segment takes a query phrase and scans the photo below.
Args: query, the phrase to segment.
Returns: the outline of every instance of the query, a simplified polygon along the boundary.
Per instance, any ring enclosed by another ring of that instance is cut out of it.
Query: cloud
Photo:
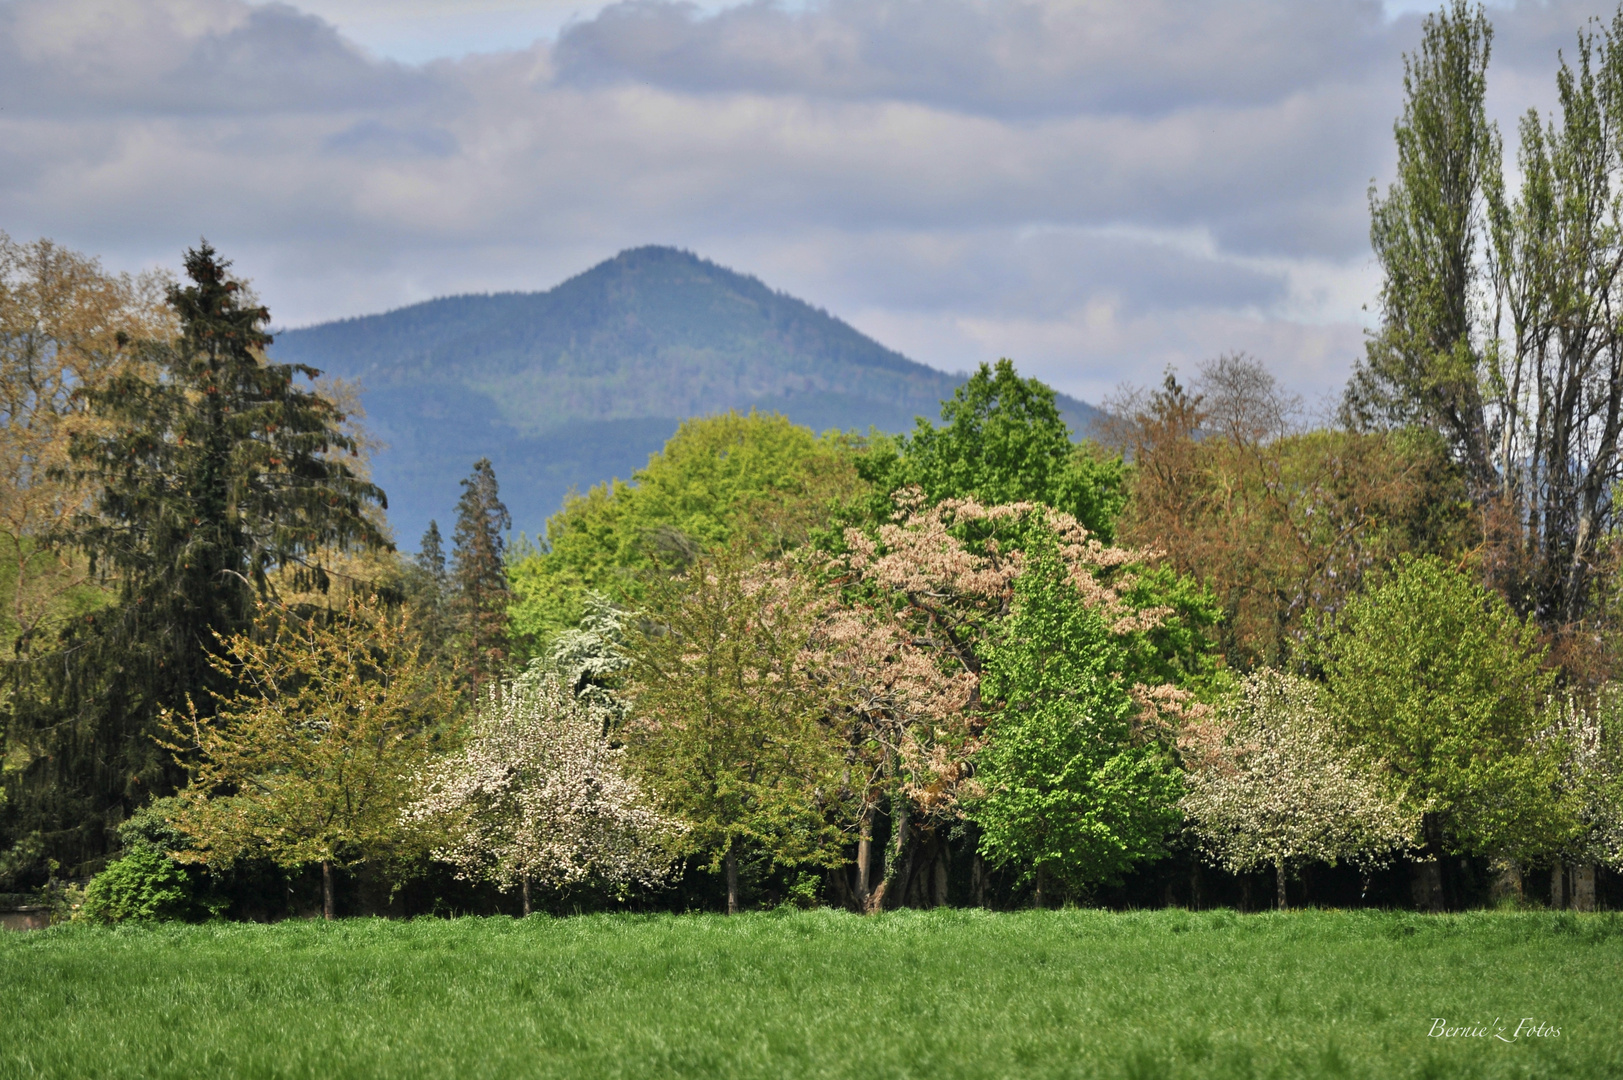
[[[128,266],[175,263],[182,248],[204,233],[251,275],[280,322],[293,324],[372,311],[452,291],[548,287],[622,247],[675,242],[825,306],[906,353],[953,370],[1008,352],[1078,394],[1234,347],[1252,349],[1306,389],[1334,385],[1357,353],[1375,283],[1367,243],[1366,185],[1391,174],[1391,124],[1401,102],[1401,53],[1418,43],[1418,19],[1388,16],[1374,0],[1319,4],[1288,0],[830,0],[801,4],[589,3],[566,25],[555,2],[538,5],[562,28],[553,40],[415,65],[380,59],[309,10],[237,0],[0,0],[0,226],[17,236],[48,235]],[[1556,1],[1499,11],[1491,100],[1508,125],[1527,104],[1548,105],[1556,54],[1597,6]],[[383,6],[357,0],[348,5],[376,22]],[[425,0],[411,18],[444,15]]]

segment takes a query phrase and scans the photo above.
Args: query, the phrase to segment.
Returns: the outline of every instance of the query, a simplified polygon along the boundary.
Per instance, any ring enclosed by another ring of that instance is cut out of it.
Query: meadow
[[[921,1077],[1381,1077],[1623,1077],[1623,919],[1613,915],[1484,912],[1441,916],[1369,911],[1239,915],[1229,911],[900,912],[867,919],[826,910],[739,915],[552,917],[96,927],[74,925],[0,938],[0,1077]],[[1432,1036],[1438,1017],[1452,1027],[1490,1025],[1483,1035]],[[1524,1017],[1544,1026],[1545,1035],[1512,1037]]]

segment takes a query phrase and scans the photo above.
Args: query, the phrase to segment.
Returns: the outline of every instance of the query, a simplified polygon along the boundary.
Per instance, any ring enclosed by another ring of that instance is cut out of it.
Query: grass
[[[964,911],[907,912],[867,919],[826,911],[790,914],[383,921],[57,929],[0,936],[0,1076],[9,1077],[799,1077],[1080,1077],[1623,1078],[1623,917],[1488,912],[1449,916],[1315,911],[1277,915],[1077,910],[1004,914]],[[1436,1017],[1474,1025],[1537,1018],[1561,1035],[1517,1040],[1428,1037]]]

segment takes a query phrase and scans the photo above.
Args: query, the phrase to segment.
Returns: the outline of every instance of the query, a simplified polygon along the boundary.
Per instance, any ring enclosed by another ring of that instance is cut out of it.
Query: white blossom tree
[[[623,750],[611,744],[605,734],[610,718],[603,702],[576,696],[557,674],[537,669],[489,696],[463,748],[431,765],[419,779],[426,791],[407,811],[409,819],[441,821],[449,839],[433,855],[456,867],[460,878],[493,880],[504,892],[520,885],[525,915],[531,912],[531,883],[557,890],[588,884],[618,890],[661,882],[669,870],[680,825],[658,813],[637,782],[622,768]]]
[[[1569,901],[1566,885],[1571,881],[1570,905],[1583,911],[1595,908],[1595,864],[1602,864],[1614,870],[1623,869],[1623,686],[1608,682],[1588,702],[1572,697],[1553,702],[1548,714],[1550,725],[1543,735],[1544,740],[1559,740],[1563,747],[1561,762],[1561,784],[1564,794],[1573,801],[1580,828],[1576,835],[1558,851],[1552,870],[1552,906],[1565,907]]]
[[[1413,845],[1418,822],[1379,775],[1379,764],[1357,750],[1339,745],[1318,706],[1316,689],[1309,681],[1266,668],[1247,678],[1237,699],[1208,722],[1189,728],[1185,737],[1186,793],[1180,803],[1202,848],[1226,869],[1239,874],[1270,865],[1275,869],[1279,908],[1287,907],[1286,878],[1288,864],[1305,860],[1380,865],[1397,851]]]

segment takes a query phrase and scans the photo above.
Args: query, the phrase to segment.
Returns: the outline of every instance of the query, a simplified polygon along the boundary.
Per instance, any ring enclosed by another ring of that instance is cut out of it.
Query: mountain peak
[[[908,430],[918,414],[934,418],[961,378],[917,363],[875,341],[828,313],[684,249],[650,244],[625,250],[546,292],[451,296],[376,315],[282,332],[272,350],[278,360],[297,360],[361,383],[369,424],[388,445],[374,460],[374,474],[390,496],[392,516],[409,542],[432,516],[447,517],[460,479],[479,456],[491,457],[518,527],[537,532],[568,490],[632,472],[686,417],[751,407],[777,411],[813,428]],[[1089,407],[1063,398],[1075,427],[1086,422]]]

